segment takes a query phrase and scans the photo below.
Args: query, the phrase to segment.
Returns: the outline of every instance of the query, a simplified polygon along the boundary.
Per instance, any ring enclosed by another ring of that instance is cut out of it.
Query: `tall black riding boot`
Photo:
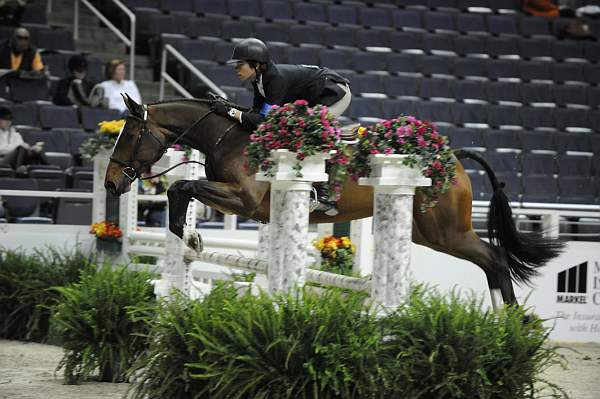
[[[327,185],[326,183],[315,183],[314,185],[317,195],[317,201],[319,202],[319,206],[315,209],[323,212],[329,216],[336,216],[339,212],[336,201],[330,201],[328,194]]]

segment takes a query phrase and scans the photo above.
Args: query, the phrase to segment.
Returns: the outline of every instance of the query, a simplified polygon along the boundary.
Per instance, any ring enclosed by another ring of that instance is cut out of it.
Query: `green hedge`
[[[138,317],[147,321],[152,327],[148,351],[143,354],[131,372],[137,377],[132,397],[206,398],[514,398],[539,396],[538,389],[545,385],[538,381],[538,375],[551,365],[562,361],[554,348],[547,345],[548,331],[536,317],[526,317],[524,309],[508,308],[498,313],[483,311],[479,300],[461,301],[455,295],[445,296],[416,287],[407,304],[394,313],[379,317],[364,308],[364,295],[353,293],[348,295],[331,290],[319,298],[304,290],[299,296],[266,296],[239,295],[229,284],[215,290],[201,303],[182,298],[163,303],[154,311],[138,310]],[[550,390],[555,397],[563,395],[559,388],[550,386]]]
[[[117,267],[103,266],[96,270],[82,274],[80,282],[67,287],[58,287],[54,289],[61,297],[52,308],[52,323],[63,343],[65,353],[57,369],[64,367],[65,382],[71,384],[96,376],[100,381],[113,382],[125,382],[127,372],[140,353],[146,349],[146,336],[148,332],[149,324],[133,318],[130,307],[150,306],[155,300],[150,280],[156,275],[148,272],[132,272],[123,266]]]
[[[10,339],[41,342],[49,341],[49,320],[50,312],[48,307],[56,301],[58,294],[50,290],[51,287],[68,285],[79,280],[80,272],[91,268],[94,261],[77,249],[72,251],[60,251],[53,248],[39,249],[30,254],[22,250],[12,250],[0,248],[0,337]]]

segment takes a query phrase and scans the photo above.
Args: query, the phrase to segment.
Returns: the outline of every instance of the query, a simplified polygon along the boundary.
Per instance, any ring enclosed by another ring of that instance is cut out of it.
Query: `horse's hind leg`
[[[512,305],[516,305],[517,303],[507,262],[502,248],[492,246],[478,237],[471,229],[470,231],[452,237],[448,242],[444,251],[458,257],[472,262],[476,264],[483,270],[486,275],[494,308],[500,307],[503,303]]]

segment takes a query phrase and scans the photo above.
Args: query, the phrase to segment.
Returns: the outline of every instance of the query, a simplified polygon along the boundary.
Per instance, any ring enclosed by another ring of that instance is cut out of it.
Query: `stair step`
[[[120,58],[123,58],[123,54],[125,54],[127,47],[124,43],[120,42],[116,42],[106,41],[94,39],[86,39],[80,37],[76,42],[76,48],[81,51],[85,51],[93,53],[116,53],[121,54]]]

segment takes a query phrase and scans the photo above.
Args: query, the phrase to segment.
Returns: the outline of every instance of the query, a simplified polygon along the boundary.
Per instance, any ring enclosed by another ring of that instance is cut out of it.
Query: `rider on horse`
[[[349,106],[351,99],[349,81],[337,73],[327,68],[311,65],[300,65],[276,64],[271,61],[267,46],[260,39],[249,38],[239,42],[234,48],[232,56],[228,63],[235,65],[235,70],[240,80],[252,82],[254,90],[254,100],[252,109],[244,111],[231,107],[218,101],[213,104],[213,112],[228,117],[241,123],[243,127],[249,130],[255,130],[273,105],[281,105],[301,99],[307,100],[310,106],[321,104],[328,106],[330,113],[335,117],[340,116]],[[331,216],[335,216],[338,212],[335,202],[330,201],[324,186],[316,183],[317,198],[320,203],[318,209]]]

